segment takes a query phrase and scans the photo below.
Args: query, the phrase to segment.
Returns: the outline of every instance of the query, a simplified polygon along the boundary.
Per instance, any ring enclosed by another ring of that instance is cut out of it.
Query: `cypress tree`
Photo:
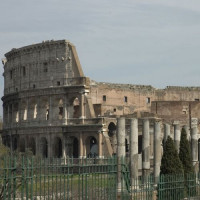
[[[183,172],[183,167],[181,161],[180,161],[178,153],[174,144],[173,140],[168,136],[167,140],[166,141],[164,146],[164,150],[161,162],[160,173],[163,174],[182,174]]]
[[[179,153],[179,157],[181,161],[183,166],[184,174],[186,174],[194,172],[193,166],[192,163],[192,157],[190,147],[189,140],[188,142],[187,137],[185,129],[183,128],[181,132],[180,149]]]

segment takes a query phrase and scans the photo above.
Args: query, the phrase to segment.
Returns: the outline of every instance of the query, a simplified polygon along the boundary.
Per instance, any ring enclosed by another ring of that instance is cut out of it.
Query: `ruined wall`
[[[91,93],[92,101],[94,105],[99,104],[101,105],[101,114],[102,116],[117,115],[121,115],[130,114],[137,111],[150,111],[150,109],[151,101],[154,100],[155,96],[155,90],[153,87],[149,86],[141,86],[125,84],[117,84],[103,83],[99,83],[93,82],[93,85],[91,85]]]
[[[155,95],[155,100],[162,101],[196,101],[194,100],[199,101],[200,99],[200,87],[183,87],[173,86],[169,86],[164,89],[160,89],[156,90]]]
[[[169,123],[173,123],[173,121],[180,121],[181,124],[185,124],[189,125],[190,119],[192,118],[196,118],[200,119],[200,112],[199,114],[200,106],[200,102],[196,101],[153,101],[151,107],[151,112],[155,113],[158,117],[162,118],[165,122]]]
[[[75,47],[70,42],[63,40],[58,41],[48,41],[38,44],[27,46],[17,49],[13,49],[9,52],[4,55],[6,56],[4,67],[4,95],[11,93],[30,89],[51,87],[55,86],[59,86],[75,84],[74,83],[73,77],[83,77],[83,73],[76,53]]]
[[[152,101],[200,101],[200,87],[177,87],[173,86],[162,89],[156,89],[151,86],[138,85],[122,84],[98,83],[93,81],[91,87],[91,91],[92,101],[94,105],[96,111],[96,115],[106,116],[117,115],[125,115],[140,111],[141,112],[151,112],[151,105]],[[182,110],[181,113],[178,102],[174,107],[177,117],[181,119],[185,117],[185,115],[182,116]],[[165,112],[164,107],[162,112],[162,106],[160,106],[160,113]],[[177,111],[175,110],[177,106]]]

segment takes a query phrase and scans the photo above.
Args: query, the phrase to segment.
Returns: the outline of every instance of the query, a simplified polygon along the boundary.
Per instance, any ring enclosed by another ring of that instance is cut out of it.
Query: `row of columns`
[[[138,178],[138,119],[132,118],[130,125],[130,155],[131,177],[132,186]],[[154,134],[153,151],[154,157],[153,161],[154,165],[154,180],[157,185],[160,172],[161,158],[161,154],[162,150],[161,149],[162,138],[161,131],[161,122],[159,119],[155,119],[154,124]],[[143,119],[142,130],[142,172],[143,176],[149,175],[150,171],[150,142],[149,119]],[[117,148],[118,148],[117,152],[118,162],[118,191],[121,187],[121,175],[120,173],[121,169],[120,162],[122,157],[125,157],[125,118],[118,118],[117,125],[117,129],[118,143]],[[193,125],[191,131],[191,137],[192,159],[193,163],[197,171],[198,155],[198,140],[197,136],[198,132],[197,123]],[[177,151],[179,151],[181,131],[180,129],[180,125],[177,121],[174,125],[174,140]],[[164,124],[164,134],[163,138],[166,142],[168,136],[170,136],[170,124]],[[189,127],[183,127],[186,129],[187,137],[189,138]]]

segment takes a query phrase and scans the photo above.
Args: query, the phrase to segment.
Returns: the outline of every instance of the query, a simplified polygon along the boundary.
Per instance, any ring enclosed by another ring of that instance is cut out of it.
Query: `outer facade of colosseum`
[[[156,118],[161,118],[162,122],[172,125],[178,120],[181,126],[187,125],[190,130],[193,117],[194,118],[200,119],[200,87],[167,87],[164,89],[157,89],[151,86],[123,84],[99,83],[91,80],[84,75],[76,50],[74,45],[68,41],[64,40],[57,41],[46,41],[38,44],[27,46],[17,49],[13,49],[9,52],[5,54],[3,61],[4,73],[4,96],[2,97],[3,105],[3,127],[2,136],[3,142],[13,150],[24,152],[27,147],[35,154],[45,157],[68,157],[107,156],[116,153],[116,121],[119,116],[124,116],[128,119],[136,116],[139,120],[139,153],[141,153],[142,133],[142,119],[150,118],[150,134],[153,135],[153,125],[151,125]],[[127,119],[126,134],[126,149],[128,152],[129,136],[129,125]],[[150,138],[151,150],[151,156],[153,156],[153,140]],[[171,130],[173,133],[173,128],[171,125]]]

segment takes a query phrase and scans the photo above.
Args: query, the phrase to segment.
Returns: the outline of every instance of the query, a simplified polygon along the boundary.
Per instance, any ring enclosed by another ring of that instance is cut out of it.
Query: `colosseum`
[[[54,40],[10,50],[2,61],[4,69],[4,96],[2,97],[3,105],[3,123],[2,138],[3,142],[13,150],[17,150],[24,153],[26,149],[30,149],[34,155],[40,155],[44,157],[70,157],[81,158],[91,156],[105,157],[116,153],[116,123],[118,117],[123,116],[126,118],[126,151],[129,152],[129,137],[130,127],[129,118],[134,117],[139,119],[138,150],[140,154],[142,150],[142,127],[144,119],[149,119],[150,137],[153,133],[153,127],[152,123],[159,118],[164,123],[171,125],[171,132],[173,132],[173,126],[179,123],[180,127],[187,126],[189,132],[191,129],[193,118],[200,119],[200,87],[181,87],[171,86],[164,89],[157,89],[149,85],[114,84],[110,83],[96,82],[85,76],[78,57],[75,46],[70,42],[66,40],[52,41]],[[150,156],[153,155],[152,139],[150,139],[151,148],[150,149]]]

